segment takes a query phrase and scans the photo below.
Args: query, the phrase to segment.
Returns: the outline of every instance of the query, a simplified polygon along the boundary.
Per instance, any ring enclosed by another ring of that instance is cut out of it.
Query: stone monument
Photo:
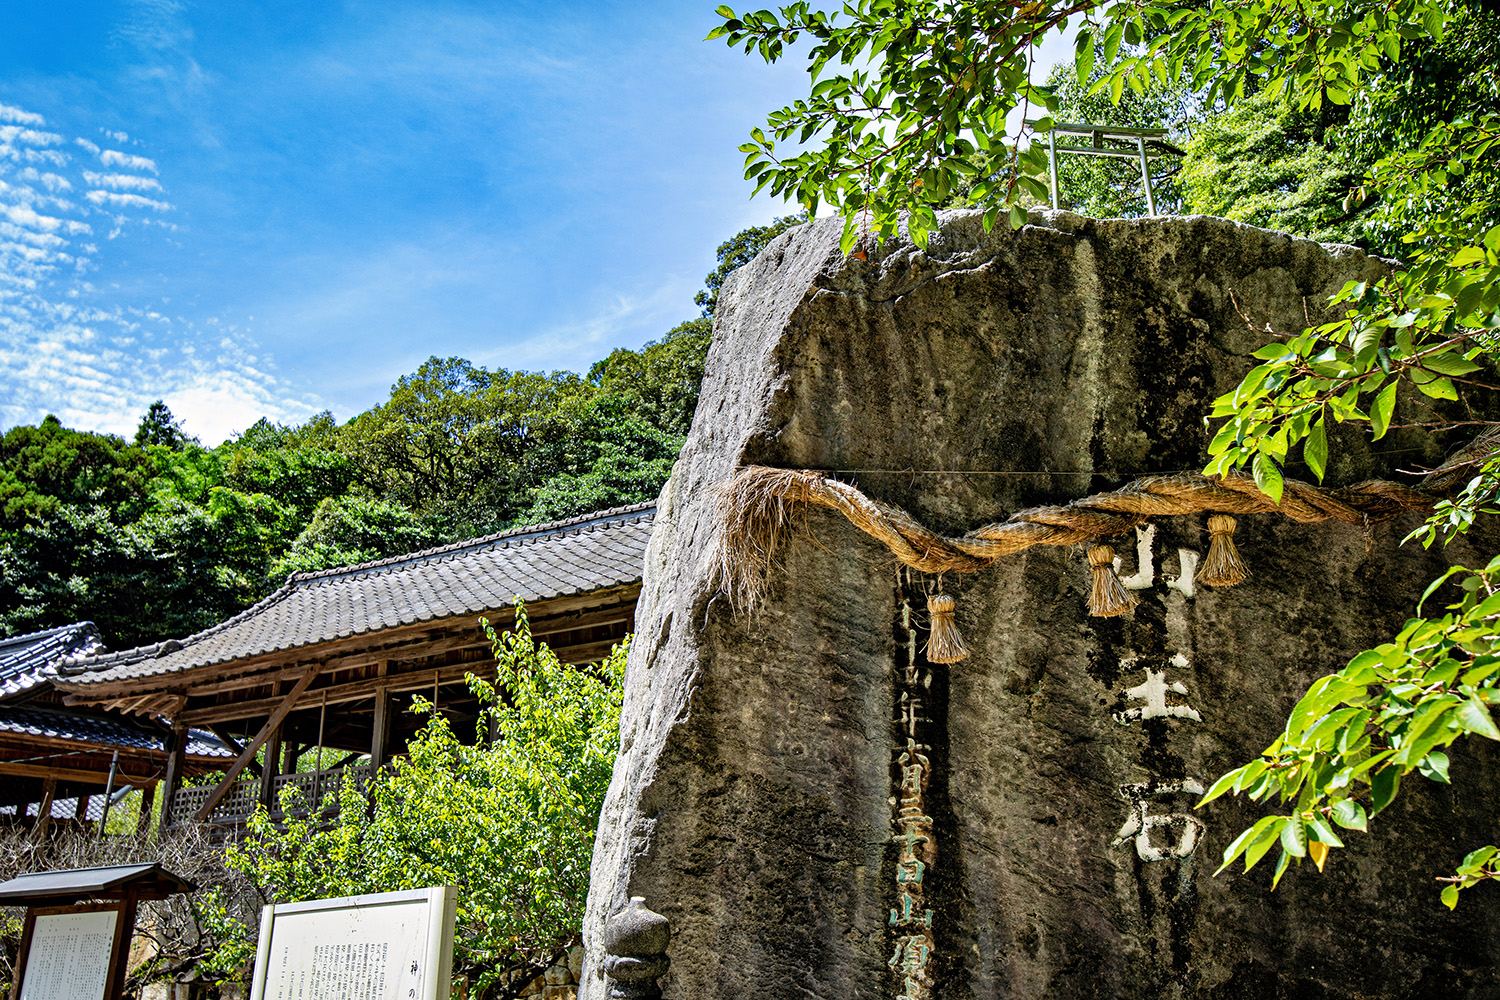
[[[1156,519],[1094,548],[1031,547],[973,573],[915,574],[837,511],[801,506],[754,611],[734,607],[717,576],[719,493],[742,466],[815,470],[952,537],[1020,511],[1120,489],[1136,477],[1201,469],[1211,400],[1236,385],[1271,330],[1299,332],[1346,280],[1377,278],[1386,265],[1355,251],[1203,217],[1100,221],[1046,211],[1020,231],[983,231],[977,214],[949,213],[925,252],[899,240],[850,259],[839,254],[836,219],[787,232],[725,283],[697,418],[660,504],[628,667],[619,759],[599,827],[585,931],[584,1000],[606,996],[604,922],[641,896],[672,925],[666,998],[1029,1000],[1489,997],[1500,995],[1500,898],[1474,890],[1453,914],[1439,906],[1437,882],[1471,847],[1494,841],[1496,790],[1489,747],[1455,746],[1452,787],[1411,779],[1395,805],[1319,871],[1303,864],[1271,891],[1269,866],[1214,876],[1224,846],[1266,809],[1233,797],[1193,808],[1206,784],[1264,749],[1307,684],[1396,630],[1446,561],[1478,558],[1459,542],[1445,553],[1396,545],[1418,517],[1372,527],[1296,523],[1275,513],[1240,516],[1235,541],[1251,576],[1230,589],[1194,581],[1213,541],[1234,527],[1201,514]],[[1327,481],[1337,486],[1440,464],[1451,442],[1403,430],[1373,445],[1360,427],[1339,432]],[[1100,576],[1123,587],[1127,614],[1091,617],[1087,594]],[[943,663],[929,630],[955,622],[970,655]]]

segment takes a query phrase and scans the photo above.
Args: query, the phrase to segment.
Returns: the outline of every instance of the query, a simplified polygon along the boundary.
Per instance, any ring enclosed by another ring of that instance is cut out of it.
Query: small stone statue
[[[627,906],[615,914],[605,923],[603,944],[607,955],[602,967],[610,979],[609,998],[625,998],[629,1000],[660,1000],[662,994],[657,981],[667,970],[670,961],[665,953],[670,939],[670,924],[666,917],[647,909],[644,897],[632,897]]]

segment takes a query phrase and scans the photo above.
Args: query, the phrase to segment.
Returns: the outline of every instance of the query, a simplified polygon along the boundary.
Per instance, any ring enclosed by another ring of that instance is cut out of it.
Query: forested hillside
[[[188,634],[231,616],[277,588],[288,574],[369,560],[469,537],[655,498],[671,469],[696,406],[718,287],[726,275],[799,218],[747,230],[725,243],[697,301],[704,312],[637,350],[617,349],[584,374],[490,371],[460,358],[432,358],[394,383],[387,401],[341,424],[325,412],[296,427],[260,420],[235,439],[212,448],[184,434],[164,403],[153,404],[132,439],[65,428],[55,417],[9,430],[0,440],[0,636],[81,620],[94,620],[112,649]]]

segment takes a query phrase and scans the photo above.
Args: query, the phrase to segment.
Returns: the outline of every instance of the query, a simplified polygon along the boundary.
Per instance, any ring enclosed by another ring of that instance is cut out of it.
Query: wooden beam
[[[222,725],[212,724],[207,728],[238,757],[245,752],[244,748]],[[252,758],[246,767],[258,776],[261,772],[261,765]]]
[[[256,752],[277,729],[318,674],[322,667],[322,663],[314,663],[308,668],[303,676],[285,697],[256,735],[231,765],[223,780],[216,786],[194,817],[195,823],[204,823],[217,805],[232,786],[235,780]]]
[[[195,694],[202,685],[245,675],[247,671],[297,671],[311,651],[334,669],[342,669],[341,662],[355,663],[362,659],[371,664],[403,646],[421,644],[424,633],[477,630],[476,619],[484,616],[499,630],[513,622],[513,608],[507,605],[499,608],[367,632],[292,650],[279,650],[157,678],[131,679],[90,683],[59,680],[56,685],[66,693],[66,704],[112,704],[116,701],[137,698],[145,689],[180,691],[185,676],[191,681],[191,689]],[[619,620],[632,619],[631,611],[641,587],[633,583],[583,594],[535,602],[527,607],[535,636],[582,626],[585,612],[623,610]]]
[[[366,699],[382,686],[394,693],[424,690],[436,681],[445,684],[461,681],[467,672],[487,677],[493,672],[492,661],[482,660],[367,678],[346,684],[309,690],[293,711],[315,708],[325,703],[331,705]],[[208,725],[246,718],[253,718],[270,712],[282,702],[276,697],[198,707],[180,712],[178,719],[192,725]],[[606,655],[619,640],[606,639],[557,648],[553,651],[566,663],[579,664],[597,661]]]
[[[373,652],[364,652],[324,659],[323,676],[362,666],[372,668],[376,677],[400,674],[400,663],[459,650],[488,651],[489,643],[475,627],[456,634],[429,638],[419,638],[398,646],[389,646]],[[633,604],[549,617],[532,623],[533,637],[540,638],[586,628],[627,624],[633,620]],[[293,666],[265,672],[240,675],[215,682],[195,684],[191,690],[191,698],[196,701],[214,695],[270,685],[300,676],[305,667]],[[401,652],[421,654],[405,661],[382,654]]]
[[[278,725],[264,745],[258,797],[258,801],[270,811],[274,805],[274,780],[280,773],[279,764],[285,726],[284,721],[282,725]]]
[[[456,664],[382,678],[376,677],[330,688],[317,689],[306,692],[292,710],[312,709],[321,706],[326,695],[328,705],[368,699],[381,687],[387,688],[393,693],[427,689],[437,677],[441,683],[451,683],[461,680],[467,672],[487,677],[492,672],[489,660],[476,663]],[[191,709],[180,714],[179,719],[191,725],[198,725],[260,716],[274,710],[283,699],[271,698]]]
[[[49,779],[60,781],[104,785],[107,777],[103,772],[71,768],[66,768],[26,763],[0,762],[0,774]],[[116,776],[117,783],[140,787],[155,779],[119,772]]]

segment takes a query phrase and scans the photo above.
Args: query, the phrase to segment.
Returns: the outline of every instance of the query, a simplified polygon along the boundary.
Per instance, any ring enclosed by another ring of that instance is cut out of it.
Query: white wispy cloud
[[[50,192],[56,193],[71,190],[74,185],[61,175],[49,172],[40,172],[31,166],[20,171],[17,175],[18,180],[30,183],[39,183]]]
[[[85,198],[96,205],[106,205],[118,208],[148,208],[158,211],[170,210],[173,206],[166,202],[152,199],[136,194],[96,190],[91,190],[86,193]]]
[[[24,125],[45,125],[45,120],[43,116],[15,107],[0,103],[0,122],[12,122]]]
[[[150,190],[162,191],[161,183],[154,178],[131,174],[105,173],[84,170],[82,174],[87,184],[97,188],[109,188],[117,190],[131,190],[135,191]]]
[[[103,166],[118,166],[126,169],[143,170],[158,174],[158,166],[152,159],[111,149],[106,149],[98,153]]]
[[[695,283],[681,276],[667,276],[660,284],[637,295],[618,296],[581,320],[549,328],[518,342],[510,343],[501,351],[479,355],[475,361],[515,369],[556,369],[587,370],[590,363],[628,339],[624,332],[645,324],[658,327],[664,332],[683,319],[681,304],[690,294]]]
[[[57,134],[24,127],[20,125],[0,125],[0,143],[10,144],[19,143],[32,146],[47,146],[60,144],[64,141],[62,136]]]
[[[189,430],[213,445],[265,415],[281,421],[300,421],[323,407],[319,400],[294,398],[263,355],[248,329],[218,322],[204,329],[158,302],[130,303],[107,283],[90,281],[100,250],[94,226],[107,229],[108,239],[139,237],[145,226],[173,226],[152,216],[174,208],[169,201],[138,192],[167,193],[156,176],[81,168],[73,159],[81,149],[107,168],[160,173],[154,160],[40,130],[46,119],[23,108],[0,105],[0,202],[0,427],[35,422],[50,411],[72,427],[130,434],[150,402],[163,397]],[[78,202],[62,196],[80,186],[89,188]],[[129,141],[124,133],[100,130],[114,142]]]
[[[63,227],[64,220],[56,217],[41,215],[25,204],[11,205],[0,203],[0,216],[20,227],[51,233]]]

